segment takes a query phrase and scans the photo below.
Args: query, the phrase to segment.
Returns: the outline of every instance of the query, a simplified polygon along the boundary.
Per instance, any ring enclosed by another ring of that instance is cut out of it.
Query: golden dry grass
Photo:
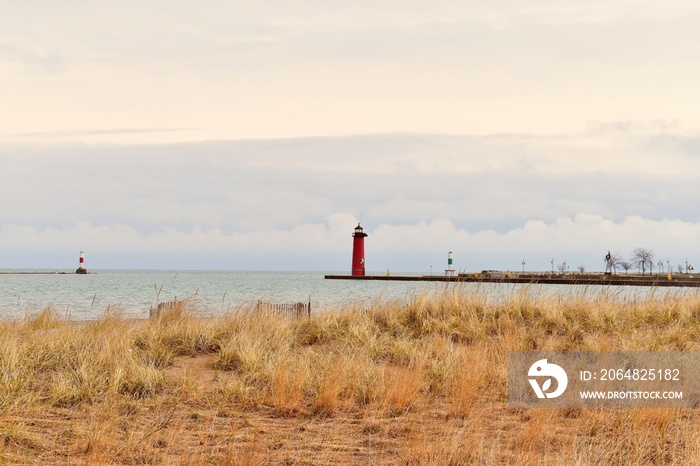
[[[468,293],[459,287],[416,297],[409,302],[378,305],[366,311],[353,307],[300,320],[288,320],[266,313],[240,312],[217,318],[201,318],[184,304],[152,321],[129,321],[110,313],[93,322],[78,324],[58,320],[49,309],[21,322],[0,322],[0,464],[129,464],[224,465],[329,464],[455,465],[470,464],[513,465],[558,464],[590,465],[700,464],[700,413],[690,409],[507,409],[507,359],[509,350],[700,350],[700,298],[693,295],[632,300],[584,293],[574,296],[532,297],[527,289],[507,299],[493,300],[483,292]]]

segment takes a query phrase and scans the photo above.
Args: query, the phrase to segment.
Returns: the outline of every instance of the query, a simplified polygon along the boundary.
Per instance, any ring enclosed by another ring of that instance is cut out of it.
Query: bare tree
[[[677,269],[677,270],[679,274],[684,273],[684,269],[685,270],[682,264],[678,264]]]
[[[612,268],[611,272],[613,273],[617,273],[617,266],[621,266],[621,262],[623,262],[622,255],[619,251],[614,253],[610,253],[610,267]],[[607,255],[604,259],[606,262],[606,268],[607,266],[607,262],[608,260]]]
[[[653,250],[649,249],[641,248],[635,248],[632,253],[631,262],[640,269],[643,276],[647,269],[652,269],[653,265],[654,254]]]
[[[585,271],[586,267],[584,265],[580,265],[577,267],[578,271],[582,274],[586,272]]]
[[[632,267],[632,265],[630,262],[626,261],[619,261],[617,265],[624,269],[627,276],[629,269],[633,268]]]
[[[622,266],[622,262],[624,262],[622,258],[622,253],[620,252],[615,252],[611,254],[612,258],[611,258],[613,270],[614,273],[617,273],[617,268]],[[625,269],[626,272],[629,269]]]

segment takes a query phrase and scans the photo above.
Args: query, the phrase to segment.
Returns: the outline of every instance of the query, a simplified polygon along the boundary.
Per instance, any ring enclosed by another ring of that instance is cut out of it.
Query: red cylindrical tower
[[[352,267],[352,276],[365,276],[365,271],[364,242],[364,238],[368,236],[363,230],[359,222],[353,233],[353,244]]]

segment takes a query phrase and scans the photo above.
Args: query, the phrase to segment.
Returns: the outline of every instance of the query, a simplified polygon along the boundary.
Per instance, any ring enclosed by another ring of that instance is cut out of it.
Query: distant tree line
[[[627,275],[629,270],[635,268],[645,275],[648,270],[650,276],[654,271],[655,252],[651,249],[639,247],[634,249],[629,259],[625,259],[620,252],[609,253],[609,260],[606,255],[605,262],[609,261],[613,273],[617,273],[618,268],[623,269]],[[693,266],[686,263],[685,269],[681,263],[677,267],[678,273],[688,272],[693,270]],[[658,261],[658,273],[662,273],[663,261]],[[668,274],[673,272],[669,262],[667,261]]]

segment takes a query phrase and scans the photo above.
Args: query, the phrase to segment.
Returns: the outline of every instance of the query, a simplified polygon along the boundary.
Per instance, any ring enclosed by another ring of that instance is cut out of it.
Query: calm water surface
[[[150,308],[160,302],[187,298],[195,302],[199,313],[216,315],[253,305],[259,300],[277,303],[307,302],[311,298],[313,312],[318,312],[350,305],[367,306],[388,301],[407,301],[421,293],[455,289],[459,292],[487,294],[490,299],[507,299],[526,287],[530,296],[556,293],[567,295],[603,293],[623,299],[643,298],[652,292],[649,288],[577,286],[497,284],[453,284],[420,282],[325,280],[323,275],[336,272],[200,271],[90,270],[89,275],[63,274],[0,274],[0,319],[19,319],[49,307],[63,317],[78,320],[94,319],[108,310],[116,310],[129,317],[147,317]],[[685,289],[656,291],[657,294],[690,293]]]
[[[150,308],[160,302],[187,298],[195,302],[199,311],[205,314],[218,314],[252,305],[259,300],[277,303],[307,302],[311,298],[313,311],[321,311],[354,303],[369,305],[376,301],[407,300],[413,295],[431,287],[421,282],[388,283],[384,282],[364,282],[324,279],[325,272],[187,271],[121,270],[91,270],[88,275],[64,274],[36,274],[6,273],[0,274],[0,318],[7,319],[21,318],[49,307],[63,316],[76,320],[96,318],[108,309],[117,310],[130,317],[147,317]]]

